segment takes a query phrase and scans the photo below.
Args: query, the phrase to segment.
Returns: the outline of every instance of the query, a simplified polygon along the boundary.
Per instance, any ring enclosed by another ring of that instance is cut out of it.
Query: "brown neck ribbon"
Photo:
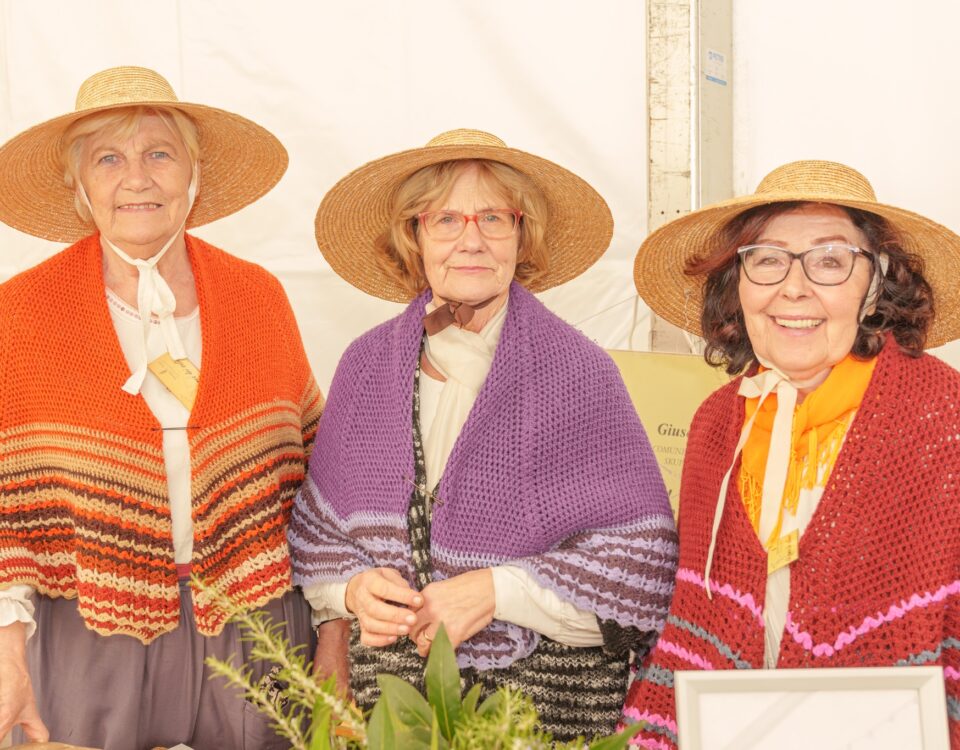
[[[497,298],[494,296],[475,305],[471,305],[464,302],[450,301],[424,316],[423,321],[424,329],[429,337],[438,333],[454,323],[460,328],[464,328],[472,319],[476,311],[484,308]]]

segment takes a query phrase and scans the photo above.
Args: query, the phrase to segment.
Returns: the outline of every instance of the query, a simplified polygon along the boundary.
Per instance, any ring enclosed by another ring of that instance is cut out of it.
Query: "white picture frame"
[[[752,670],[679,671],[674,673],[680,750],[893,750],[950,750],[948,734],[943,670],[940,666],[898,667]]]

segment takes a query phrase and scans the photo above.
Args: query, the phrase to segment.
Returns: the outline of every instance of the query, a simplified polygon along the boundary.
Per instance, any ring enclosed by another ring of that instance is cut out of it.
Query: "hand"
[[[416,624],[410,636],[422,658],[428,655],[437,631],[442,623],[454,649],[492,622],[495,609],[495,591],[491,569],[485,568],[461,574],[449,579],[433,582],[423,589],[424,604],[417,614]]]
[[[336,676],[337,691],[346,698],[350,699],[350,676],[349,653],[350,623],[345,619],[334,619],[320,624],[317,631],[318,641],[313,664],[313,675],[319,681],[324,681],[332,675]]]
[[[372,568],[353,576],[348,583],[345,595],[345,604],[348,611],[356,615],[361,629],[361,643],[366,646],[381,647],[394,643],[399,636],[406,635],[417,620],[415,613],[423,604],[423,596],[409,586],[396,570],[389,568]]]
[[[26,642],[25,625],[21,621],[0,628],[0,737],[5,736],[14,726],[22,725],[26,739],[35,742],[45,742],[49,740],[49,733],[39,715],[26,662],[25,646]]]

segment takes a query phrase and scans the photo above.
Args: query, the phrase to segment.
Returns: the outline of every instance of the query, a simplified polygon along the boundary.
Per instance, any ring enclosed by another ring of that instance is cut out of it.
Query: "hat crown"
[[[83,82],[77,94],[75,109],[76,112],[105,107],[128,104],[133,105],[145,102],[163,102],[178,103],[178,99],[168,81],[155,71],[146,68],[131,66],[123,66],[100,71]]]
[[[820,196],[827,198],[845,198],[849,200],[876,202],[876,197],[873,189],[868,180],[859,172],[845,165],[829,161],[807,160],[793,162],[777,168],[764,177],[756,191],[757,196],[768,194],[776,195],[793,194],[815,197]]]
[[[506,148],[505,142],[496,136],[484,131],[472,129],[455,129],[440,134],[430,140],[426,145],[429,147],[459,145],[486,146]]]

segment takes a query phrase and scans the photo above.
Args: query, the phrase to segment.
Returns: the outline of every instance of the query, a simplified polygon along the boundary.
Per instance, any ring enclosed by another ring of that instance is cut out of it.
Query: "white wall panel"
[[[290,151],[290,168],[281,183],[258,203],[233,216],[197,230],[195,234],[277,273],[291,297],[318,380],[326,389],[341,351],[358,334],[401,309],[359,293],[333,274],[322,260],[313,238],[313,217],[323,193],[345,174],[369,159],[425,143],[432,135],[456,127],[475,127],[496,133],[510,145],[534,152],[572,169],[592,183],[611,204],[617,229],[608,254],[584,277],[543,295],[547,304],[605,346],[628,347],[633,323],[644,326],[644,308],[635,316],[631,259],[645,232],[646,180],[644,38],[644,4],[635,0],[607,0],[589,5],[573,0],[450,2],[444,0],[317,2],[231,0],[137,3],[106,1],[0,0],[0,42],[10,86],[0,93],[0,139],[72,108],[77,86],[91,73],[111,65],[136,64],[155,68],[169,79],[181,98],[233,110],[266,125]],[[0,226],[0,278],[22,270],[59,248]],[[645,334],[634,335],[634,345],[644,346]]]
[[[960,5],[952,0],[918,0],[914,2],[851,0],[806,0],[801,3],[737,0],[734,5],[734,187],[737,194],[752,192],[765,174],[778,165],[797,159],[825,159],[843,162],[866,174],[881,201],[917,211],[960,232],[960,202],[957,198],[957,176],[960,172],[960,148],[956,147],[960,124],[960,67],[957,63],[957,30],[960,26]],[[960,346],[953,344],[936,351],[952,364],[960,367]],[[958,304],[959,293],[943,303]]]

